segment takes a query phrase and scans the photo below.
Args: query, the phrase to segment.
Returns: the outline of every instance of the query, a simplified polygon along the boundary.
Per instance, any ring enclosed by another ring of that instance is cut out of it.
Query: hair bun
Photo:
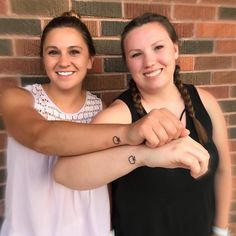
[[[74,10],[70,10],[70,11],[62,13],[61,16],[66,17],[75,17],[79,19],[81,19],[81,16]]]

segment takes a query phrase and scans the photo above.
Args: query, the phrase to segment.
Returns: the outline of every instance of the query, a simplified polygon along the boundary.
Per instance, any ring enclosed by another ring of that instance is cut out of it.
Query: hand
[[[150,112],[144,117],[136,122],[130,125],[128,133],[128,140],[130,140],[129,145],[137,145],[142,143],[145,141],[146,146],[153,148],[157,147],[169,142],[174,139],[175,139],[189,135],[189,131],[186,129],[184,127],[180,120],[172,113],[166,108],[159,109],[155,109]]]
[[[145,148],[144,153],[145,151],[144,160],[141,160],[145,166],[154,167],[175,168],[179,167],[189,169],[192,177],[197,178],[206,173],[208,169],[209,154],[205,148],[200,144],[191,138],[192,137],[186,136],[188,137],[183,137],[172,141],[167,144],[157,148],[153,149]]]

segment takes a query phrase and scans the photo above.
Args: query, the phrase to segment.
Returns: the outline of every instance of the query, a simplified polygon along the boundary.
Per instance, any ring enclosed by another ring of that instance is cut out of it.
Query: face
[[[175,62],[178,57],[178,46],[173,43],[164,27],[160,24],[156,22],[152,22],[143,25],[132,30],[127,34],[124,40],[124,49],[127,65],[131,74],[139,89],[141,91],[149,93],[156,92],[160,88],[168,84],[173,83],[173,77],[175,66]]]
[[[81,89],[83,79],[86,77],[87,69],[91,69],[92,65],[93,58],[89,54],[88,48],[80,32],[73,28],[67,27],[62,28],[56,28],[50,31],[47,36],[43,48],[43,60],[46,72],[48,76],[51,81],[50,86],[55,86],[60,89],[67,90],[76,87],[80,87]]]

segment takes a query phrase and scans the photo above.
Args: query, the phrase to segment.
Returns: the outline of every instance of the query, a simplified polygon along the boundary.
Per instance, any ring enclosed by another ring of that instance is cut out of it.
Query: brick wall
[[[70,0],[46,0],[42,1],[32,0],[0,0],[0,94],[7,88],[14,85],[23,85],[36,82],[45,82],[45,75],[38,56],[39,48],[39,37],[42,29],[48,20],[64,11],[73,8],[79,12],[89,28],[95,41],[97,53],[93,69],[88,76],[86,83],[87,88],[98,94],[108,103],[118,94],[126,88],[127,70],[122,62],[120,54],[119,35],[123,27],[129,19],[146,11],[154,11],[168,16],[174,24],[182,42],[181,55],[179,61],[182,71],[181,75],[184,82],[193,83],[210,91],[218,100],[224,112],[227,121],[232,158],[234,179],[236,180],[236,0],[143,0],[131,1],[125,0],[121,1],[115,0],[80,1]],[[4,191],[6,177],[5,160],[6,132],[0,115],[0,212],[3,216]],[[231,221],[232,232],[236,231],[236,181],[234,181],[234,198],[232,202]]]

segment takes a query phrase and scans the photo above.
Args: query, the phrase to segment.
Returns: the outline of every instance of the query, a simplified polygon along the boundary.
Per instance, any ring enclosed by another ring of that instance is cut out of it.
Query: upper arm
[[[1,98],[1,107],[3,119],[5,125],[9,135],[14,137],[18,141],[24,145],[32,148],[33,144],[31,143],[35,141],[41,127],[46,124],[45,121],[46,121],[34,108],[34,98],[29,92],[21,88],[17,87],[6,90],[3,94]]]
[[[114,123],[125,124],[130,123],[132,122],[131,115],[129,109],[125,103],[120,100],[115,100],[110,106],[106,108],[102,111],[97,114],[92,121],[92,123]]]
[[[226,122],[224,116],[224,115],[218,103],[214,97],[208,92],[204,90],[198,88],[198,91],[202,101],[211,119],[213,127],[213,140],[216,146],[219,153],[220,160],[220,164],[219,167],[222,168],[230,163],[230,155],[229,151],[228,138]]]

